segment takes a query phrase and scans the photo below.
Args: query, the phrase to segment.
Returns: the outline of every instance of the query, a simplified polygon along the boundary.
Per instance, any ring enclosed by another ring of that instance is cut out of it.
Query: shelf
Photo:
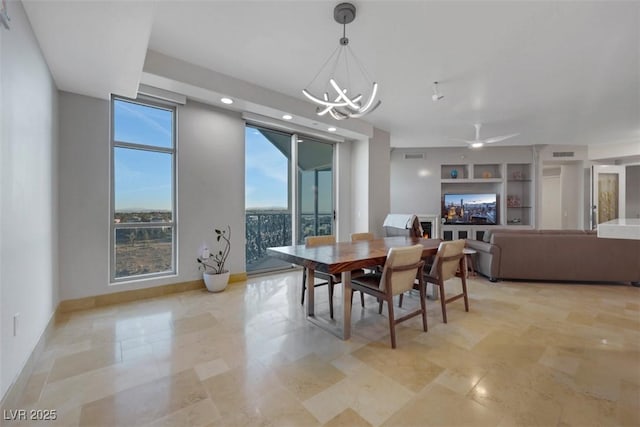
[[[490,179],[495,178],[500,179],[502,178],[501,173],[501,164],[473,164],[473,178],[478,179]]]
[[[456,181],[465,179],[469,179],[469,167],[465,164],[446,164],[441,166],[441,179],[444,180],[450,179],[452,181]],[[452,170],[456,170],[457,174],[457,178],[451,178],[451,174]]]
[[[533,197],[535,172],[531,163],[504,163],[500,162],[474,163],[453,163],[440,165],[440,182],[441,196],[444,202],[444,196],[448,194],[488,194],[495,193],[498,197],[496,206],[498,210],[497,214],[501,225],[531,227],[535,222],[535,201]],[[455,169],[457,175],[456,179],[451,177],[451,172]],[[492,226],[482,225],[489,229]]]
[[[462,178],[460,179],[441,179],[441,183],[501,183],[504,181],[500,178],[489,178],[485,179],[481,178],[480,179],[468,178]]]

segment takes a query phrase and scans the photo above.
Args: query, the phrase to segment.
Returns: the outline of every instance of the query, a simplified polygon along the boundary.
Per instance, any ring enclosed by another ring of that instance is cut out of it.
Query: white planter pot
[[[203,275],[204,281],[208,291],[213,292],[219,292],[223,291],[226,287],[228,283],[230,273],[231,272],[227,271],[220,274],[216,274],[210,273],[205,272]]]

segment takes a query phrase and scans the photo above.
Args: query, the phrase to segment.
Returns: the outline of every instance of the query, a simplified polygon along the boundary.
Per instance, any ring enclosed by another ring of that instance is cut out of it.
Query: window
[[[112,102],[112,134],[111,231],[111,282],[176,274],[175,161],[175,107],[149,101],[131,100],[113,97]]]

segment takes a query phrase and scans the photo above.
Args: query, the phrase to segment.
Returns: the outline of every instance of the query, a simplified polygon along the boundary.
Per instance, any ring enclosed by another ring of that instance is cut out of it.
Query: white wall
[[[635,157],[640,156],[640,141],[635,142],[614,144],[606,144],[592,145],[588,147],[588,159],[594,161],[601,160],[618,159],[622,160],[629,157]]]
[[[231,273],[245,272],[244,179],[244,122],[238,114],[194,102],[178,107],[177,176],[178,210],[178,276],[143,280],[114,285],[109,285],[109,161],[110,155],[109,132],[109,101],[62,92],[60,98],[60,232],[61,248],[60,257],[61,299],[65,300],[193,280],[201,277],[195,258],[205,244],[210,248],[214,247],[213,227],[232,226],[232,250],[228,263]]]
[[[0,393],[3,397],[22,369],[52,316],[58,303],[58,244],[57,221],[58,180],[57,159],[57,90],[20,2],[10,2],[11,30],[0,29],[0,109],[0,226],[2,238],[0,244],[0,316],[1,320],[0,351]],[[13,336],[13,314],[20,312],[18,334]]]
[[[109,272],[108,268],[109,242],[109,102],[61,91],[59,100],[60,134],[59,174],[60,188],[60,288],[62,300],[108,292]]]
[[[336,144],[336,171],[335,175],[336,189],[336,217],[337,237],[338,241],[346,241],[350,240],[352,211],[351,194],[351,159],[352,143],[349,141]]]
[[[365,140],[352,141],[351,160],[351,181],[352,185],[351,224],[351,228],[352,232],[364,232],[369,231],[369,166],[368,162],[369,156],[369,142]]]
[[[542,182],[541,209],[540,229],[562,229],[562,198],[560,169],[558,173],[550,176],[543,176]]]
[[[178,251],[180,255],[178,264],[180,281],[191,280],[201,277],[195,259],[205,245],[210,248],[216,248],[213,229],[230,225],[232,229],[232,246],[228,266],[232,274],[245,272],[245,123],[238,114],[195,102],[189,102],[178,110],[178,195],[179,209],[178,214],[180,239]]]
[[[562,207],[562,229],[583,229],[583,214],[584,198],[588,196],[581,191],[584,187],[583,183],[584,175],[583,170],[584,166],[582,161],[568,164],[561,165]]]

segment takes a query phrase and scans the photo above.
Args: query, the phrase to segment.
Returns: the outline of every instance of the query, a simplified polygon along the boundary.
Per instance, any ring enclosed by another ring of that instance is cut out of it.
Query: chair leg
[[[401,309],[403,302],[403,295],[405,294],[401,293],[399,296],[399,303],[398,307],[400,307]]]
[[[378,299],[379,305],[379,309],[378,311],[380,315],[382,312],[383,305],[383,301],[382,299]]]
[[[464,277],[462,280],[463,295],[465,307],[465,311],[468,312],[469,310],[469,304],[467,291],[466,280]]]
[[[389,325],[390,329],[391,343],[393,349],[397,348],[396,347],[395,323],[392,297],[387,301],[388,309]]]
[[[304,268],[303,271],[302,286],[301,305],[304,305],[305,294],[306,288],[306,268]]]
[[[420,286],[420,296],[421,306],[423,325],[423,329],[426,333],[428,330],[427,322],[426,303],[426,291],[425,286]]]
[[[447,322],[446,305],[444,288],[443,283],[438,285],[440,294],[441,305],[443,318],[443,322],[446,324]]]
[[[360,294],[361,298],[361,303],[363,309],[365,307],[364,298],[364,294],[361,290]]]
[[[333,301],[334,288],[334,284],[332,280],[329,280],[328,284],[329,292],[329,300],[330,318],[332,319],[334,318]]]

